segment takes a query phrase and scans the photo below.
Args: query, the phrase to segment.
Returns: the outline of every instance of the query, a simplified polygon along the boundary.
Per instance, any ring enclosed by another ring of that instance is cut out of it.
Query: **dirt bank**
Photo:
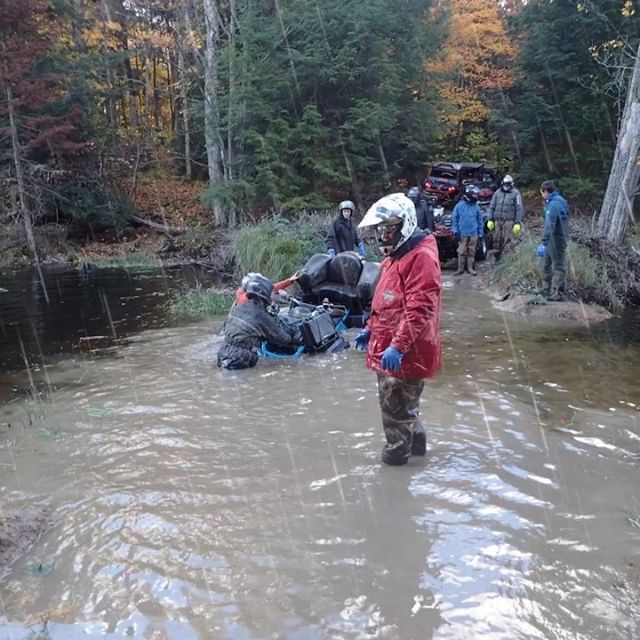
[[[520,314],[535,320],[568,323],[589,326],[609,319],[613,317],[611,313],[605,309],[596,305],[591,305],[580,302],[567,301],[559,302],[546,302],[538,296],[517,294],[507,294],[501,295],[494,292],[492,298],[494,306],[499,310],[503,312]]]
[[[47,507],[37,506],[31,506],[21,509],[14,509],[0,512],[0,581],[5,580],[10,573],[15,562],[28,551],[35,542],[51,525],[51,511]]]

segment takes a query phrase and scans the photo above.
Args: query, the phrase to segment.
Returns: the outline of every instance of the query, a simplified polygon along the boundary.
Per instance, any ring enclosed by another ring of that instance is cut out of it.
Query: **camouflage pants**
[[[459,240],[458,249],[458,256],[463,257],[475,259],[476,247],[478,240],[477,236],[464,236]]]
[[[378,395],[383,427],[387,443],[385,449],[391,452],[396,452],[400,455],[408,455],[410,451],[414,429],[419,423],[419,409],[420,399],[424,386],[424,380],[406,380],[388,376],[378,373]]]
[[[492,235],[492,244],[495,258],[499,258],[502,253],[506,248],[508,244],[512,241],[512,229],[514,222],[513,220],[497,219],[495,221],[495,228]]]

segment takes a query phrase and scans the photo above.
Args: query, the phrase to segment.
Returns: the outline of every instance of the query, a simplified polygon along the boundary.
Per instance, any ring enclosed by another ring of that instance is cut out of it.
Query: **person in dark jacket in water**
[[[294,328],[279,322],[275,316],[268,312],[267,307],[271,302],[273,283],[266,277],[258,273],[251,273],[242,281],[248,298],[248,303],[237,305],[230,311],[224,326],[224,342],[217,355],[218,367],[226,369],[243,369],[255,366],[258,360],[257,350],[264,340],[277,349],[295,349],[300,343],[300,337]]]
[[[332,258],[338,253],[357,250],[361,257],[365,257],[365,245],[361,240],[356,227],[352,219],[355,210],[355,206],[353,202],[347,200],[340,203],[338,209],[338,214],[332,223],[327,239],[328,253]]]

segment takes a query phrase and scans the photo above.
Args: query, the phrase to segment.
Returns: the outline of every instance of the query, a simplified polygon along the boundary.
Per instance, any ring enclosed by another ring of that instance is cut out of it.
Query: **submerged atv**
[[[262,357],[275,358],[297,358],[305,354],[336,353],[350,346],[341,334],[348,328],[363,327],[369,317],[374,290],[379,276],[380,267],[379,263],[363,261],[356,252],[343,252],[332,258],[325,254],[314,254],[299,272],[298,282],[301,292],[293,298],[287,297],[288,305],[284,307],[272,306],[271,312],[292,331],[299,332],[300,345],[296,349],[284,351],[266,343],[261,346],[259,353]]]
[[[302,302],[313,305],[320,305],[325,302],[344,307],[347,313],[344,323],[347,328],[363,327],[370,314],[372,298],[380,274],[380,263],[363,261],[356,252],[343,252],[332,258],[324,254],[314,254],[299,272],[298,283],[302,291],[298,298]]]
[[[345,321],[348,315],[346,308],[340,305],[333,305],[326,302],[321,305],[312,305],[301,302],[295,298],[291,298],[288,307],[271,306],[270,311],[285,328],[290,333],[298,337],[298,346],[290,349],[283,349],[275,347],[267,342],[263,342],[258,352],[260,356],[270,358],[298,358],[305,354],[330,353],[336,353],[348,348],[349,344],[342,335],[346,328]]]

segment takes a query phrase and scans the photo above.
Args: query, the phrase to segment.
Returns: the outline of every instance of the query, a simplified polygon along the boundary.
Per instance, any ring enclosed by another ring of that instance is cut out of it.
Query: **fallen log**
[[[169,235],[180,235],[186,232],[184,229],[169,227],[169,226],[133,215],[130,219],[137,224],[146,226],[156,231]]]

